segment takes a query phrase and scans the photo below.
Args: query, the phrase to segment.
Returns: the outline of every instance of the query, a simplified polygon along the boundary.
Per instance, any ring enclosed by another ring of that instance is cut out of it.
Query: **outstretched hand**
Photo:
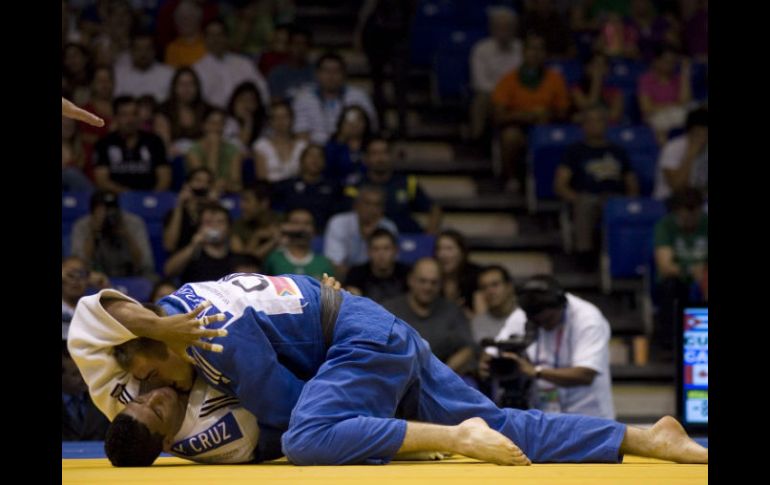
[[[77,106],[70,101],[62,97],[62,116],[84,122],[90,125],[98,127],[102,127],[105,123],[103,119]]]
[[[223,337],[227,335],[227,329],[207,329],[206,326],[226,319],[225,315],[221,313],[200,317],[197,316],[211,306],[210,302],[204,301],[190,312],[159,318],[153,327],[152,338],[164,342],[174,352],[182,357],[187,361],[194,364],[194,362],[185,350],[189,347],[193,346],[214,352],[222,352],[223,348],[222,344],[212,344],[201,339],[208,338]]]

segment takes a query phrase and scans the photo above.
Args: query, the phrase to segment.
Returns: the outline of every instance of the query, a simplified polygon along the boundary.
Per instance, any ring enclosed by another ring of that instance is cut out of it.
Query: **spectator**
[[[87,47],[79,43],[71,42],[64,45],[63,52],[63,83],[66,87],[69,93],[69,97],[76,105],[81,106],[87,103],[90,97],[90,92],[94,69],[91,54]]]
[[[328,220],[339,209],[342,193],[340,185],[333,179],[323,175],[325,162],[323,149],[317,145],[308,145],[303,151],[300,157],[300,175],[280,182],[273,186],[273,208],[281,213],[294,208],[300,208],[308,210],[313,215],[317,232],[322,233]]]
[[[206,55],[206,48],[202,34],[203,9],[193,0],[182,0],[174,11],[174,23],[177,30],[178,36],[165,47],[165,62],[172,67],[178,68],[191,66]]]
[[[687,54],[699,62],[708,62],[708,0],[695,0],[696,8],[692,15],[685,19],[683,35]]]
[[[612,12],[603,15],[594,48],[598,52],[610,57],[617,58],[637,59],[639,55],[638,42],[639,35],[636,29],[624,21],[620,14]]]
[[[270,50],[274,51],[285,52],[285,45],[288,39],[288,28],[284,29],[273,25],[280,26],[292,21],[294,17],[294,2],[283,0],[251,0],[240,3],[232,14],[225,17],[231,36],[231,44],[233,49],[251,57],[257,57],[270,45]],[[274,34],[282,32],[278,39],[274,39]],[[266,71],[261,71],[266,75]]]
[[[442,280],[441,293],[444,298],[455,303],[464,310],[470,319],[475,314],[483,311],[483,303],[478,292],[478,277],[481,267],[469,261],[469,249],[464,236],[456,230],[449,229],[441,232],[436,239],[434,249],[434,256],[442,269]]]
[[[264,76],[268,76],[274,68],[283,63],[290,57],[289,48],[290,36],[292,28],[290,24],[276,25],[270,37],[269,45],[258,55],[259,61],[258,66],[259,70]]]
[[[254,256],[247,254],[235,254],[233,258],[233,273],[258,273],[262,272],[260,265],[260,261]]]
[[[497,7],[489,11],[489,26],[490,36],[477,42],[472,49],[470,60],[472,85],[474,93],[470,114],[471,132],[472,139],[479,139],[484,133],[488,120],[491,116],[490,97],[496,85],[506,74],[519,68],[523,60],[523,46],[521,40],[517,38],[517,17],[513,10],[503,7]]]
[[[576,55],[570,30],[565,17],[554,8],[553,0],[535,0],[530,2],[525,2],[525,7],[522,22],[523,31],[528,34],[534,34],[543,39],[545,43],[544,48],[549,58],[570,58]]]
[[[324,254],[335,266],[335,273],[338,279],[343,281],[348,269],[352,266],[361,264],[366,262],[368,257],[366,242],[376,229],[383,228],[394,234],[398,232],[395,224],[388,219],[384,218],[385,194],[381,188],[374,186],[363,186],[358,189],[352,211],[338,214],[331,218],[327,225],[324,240]]]
[[[300,136],[308,138],[314,143],[325,145],[333,131],[344,108],[353,105],[359,105],[367,114],[374,130],[378,130],[377,114],[367,94],[357,87],[351,86],[346,83],[345,63],[338,54],[325,54],[316,62],[316,72],[317,84],[307,87],[299,92],[293,101],[293,108],[295,116],[294,125],[294,131]]]
[[[62,441],[103,441],[110,423],[100,410],[95,406],[90,397],[87,386],[67,349],[66,341],[62,340],[62,398],[61,402],[62,412]]]
[[[230,247],[230,237],[231,221],[229,211],[217,203],[213,202],[203,206],[201,210],[201,221],[198,230],[189,244],[171,256],[165,264],[164,272],[169,277],[179,277],[180,283],[216,280],[233,272],[233,261],[234,255]]]
[[[385,70],[386,66],[390,67],[390,79],[393,80],[398,117],[397,137],[402,138],[406,136],[407,94],[408,90],[407,79],[411,24],[418,4],[417,0],[368,0],[362,5],[354,34],[355,47],[365,53],[373,82],[375,107],[380,116],[384,116],[387,105],[384,94]],[[373,120],[384,126],[384,119]]]
[[[262,263],[270,252],[277,247],[280,241],[280,230],[276,216],[270,209],[271,204],[267,184],[259,182],[242,190],[240,197],[241,218],[236,221],[233,227],[233,237],[231,243],[234,252],[249,254],[255,257]]]
[[[582,264],[586,270],[596,270],[599,241],[599,227],[605,202],[609,197],[622,195],[634,197],[639,195],[639,187],[637,178],[630,164],[628,155],[622,147],[609,142],[606,137],[607,117],[605,109],[599,105],[584,110],[582,127],[585,135],[584,141],[579,141],[567,148],[563,162],[557,167],[554,184],[554,192],[570,206],[574,223],[575,247]]]
[[[89,287],[99,289],[109,287],[110,283],[107,277],[102,273],[89,271],[86,262],[82,259],[76,256],[69,256],[64,258],[61,265],[62,277],[62,284],[61,289],[62,299],[62,340],[68,339],[69,326],[73,316],[77,303],[81,297],[85,296],[86,291]]]
[[[285,103],[272,103],[269,119],[269,131],[255,142],[253,146],[257,179],[272,182],[278,182],[296,176],[299,171],[299,160],[301,154],[307,145],[306,141],[296,136],[292,129],[293,114],[289,105]]]
[[[91,87],[91,92],[90,101],[82,108],[97,115],[104,120],[104,126],[98,127],[81,121],[78,128],[82,135],[83,142],[88,146],[90,151],[98,140],[108,135],[112,128],[113,116],[113,102],[114,80],[113,73],[110,68],[100,67],[94,71],[94,75]]]
[[[179,34],[175,19],[177,7],[185,0],[164,0],[157,10],[156,18],[154,23],[157,40],[157,45],[164,50]],[[194,0],[202,9],[202,25],[206,25],[219,16],[220,4],[223,3],[216,0]]]
[[[263,269],[267,275],[294,274],[305,274],[320,280],[325,273],[331,276],[334,274],[333,267],[326,257],[313,251],[311,244],[315,234],[313,215],[306,209],[294,209],[288,212],[286,220],[281,227],[281,246],[270,253],[265,261]]]
[[[627,20],[628,26],[634,30],[638,39],[638,47],[639,53],[643,62],[648,63],[652,61],[655,55],[655,50],[661,46],[666,41],[666,37],[672,26],[670,21],[663,16],[657,14],[651,0],[631,0],[629,16]]]
[[[107,2],[106,16],[104,20],[102,33],[94,38],[91,43],[94,49],[96,65],[103,66],[115,66],[127,63],[129,58],[128,52],[130,47],[132,30],[137,20],[136,15],[128,0],[114,0]]]
[[[152,277],[154,268],[153,257],[145,225],[141,218],[120,209],[117,194],[107,191],[97,191],[90,198],[90,214],[79,218],[75,223],[72,230],[72,255],[79,257],[90,267],[111,277],[124,277],[135,276]]]
[[[167,252],[172,253],[188,245],[197,231],[200,223],[200,210],[205,204],[218,201],[218,194],[214,187],[214,175],[208,168],[202,167],[189,172],[186,182],[182,187],[178,195],[174,209],[168,212],[164,218],[163,245]]]
[[[623,119],[624,113],[624,98],[621,90],[607,84],[607,76],[609,72],[609,63],[606,55],[595,53],[585,66],[583,75],[579,83],[571,89],[571,95],[575,111],[574,122],[581,122],[580,117],[587,108],[600,104],[608,110],[608,121],[612,124],[620,123]]]
[[[155,118],[158,113],[159,105],[155,98],[151,94],[146,94],[137,99],[137,105],[140,130],[147,131],[152,131],[154,127]]]
[[[659,308],[654,343],[664,354],[672,351],[675,340],[676,324],[680,312],[686,305],[699,302],[691,301],[689,295],[693,285],[702,285],[706,276],[708,261],[708,216],[703,213],[703,199],[697,190],[690,188],[674,193],[670,201],[670,213],[657,223],[655,229],[655,258],[657,278],[658,304]]]
[[[155,120],[155,131],[163,140],[171,158],[186,154],[193,142],[202,136],[204,118],[210,107],[202,100],[200,81],[196,73],[192,69],[185,67],[177,70],[173,77],[168,98],[159,108],[159,113]]]
[[[176,284],[170,279],[161,279],[154,285],[150,294],[149,301],[151,303],[155,303],[162,298],[171,294],[178,288]]]
[[[516,190],[520,183],[516,178],[521,179],[524,166],[520,162],[526,143],[525,133],[532,125],[551,123],[565,118],[569,105],[569,99],[565,80],[559,72],[545,67],[545,44],[543,38],[530,35],[524,41],[524,61],[520,68],[507,74],[497,85],[492,95],[495,121],[500,130],[500,144],[503,167],[503,176],[508,190]]]
[[[226,27],[222,20],[214,20],[205,27],[205,38],[207,53],[193,65],[193,69],[197,74],[201,82],[203,99],[209,104],[219,108],[225,108],[236,87],[244,82],[253,82],[259,90],[262,103],[267,104],[270,99],[267,85],[265,80],[257,70],[252,61],[244,56],[228,51]]]
[[[638,91],[639,106],[644,120],[655,130],[660,144],[665,141],[670,130],[680,127],[684,124],[688,105],[692,101],[691,88],[691,69],[690,59],[682,60],[680,71],[676,74],[676,68],[680,57],[677,51],[672,45],[666,45],[658,49],[650,69],[639,78]]]
[[[159,103],[165,101],[169,93],[174,72],[173,68],[166,64],[158,62],[154,40],[152,33],[144,31],[135,34],[131,41],[130,62],[115,66],[115,95],[138,97],[149,94]]]
[[[314,69],[308,58],[308,54],[311,48],[311,34],[309,30],[296,27],[291,30],[289,39],[288,54],[286,60],[276,65],[270,72],[267,80],[270,93],[274,101],[281,101],[290,102],[302,88],[314,82],[315,78]]]
[[[516,361],[519,372],[535,380],[535,390],[532,402],[533,407],[546,412],[572,413],[614,419],[615,413],[611,388],[609,356],[610,325],[597,307],[591,303],[564,291],[556,280],[549,276],[539,275],[528,279],[518,291],[519,304],[526,315],[526,321],[530,321],[535,328],[534,341],[522,356],[504,351],[499,357]],[[496,338],[499,342],[516,335],[528,335],[524,319],[510,318]],[[488,372],[489,354],[485,353],[479,366],[481,375]]]
[[[137,102],[131,97],[119,97],[114,102],[116,130],[97,142],[95,149],[95,162],[94,177],[98,188],[120,193],[129,190],[152,190],[159,191],[168,190],[171,182],[171,170],[167,160],[162,140],[154,134],[139,130]]]
[[[669,197],[673,192],[687,188],[694,188],[700,191],[705,198],[708,193],[708,111],[704,107],[691,111],[687,116],[685,133],[668,141],[663,147],[659,157],[654,194],[655,199],[663,200]]]
[[[244,157],[251,158],[251,147],[257,139],[261,136],[266,123],[267,116],[265,106],[261,101],[258,90],[255,84],[250,82],[244,82],[237,86],[228,104],[228,117],[225,123],[224,132],[225,138],[238,147],[239,151]]]
[[[90,165],[87,162],[87,149],[82,141],[76,121],[70,118],[62,117],[62,191],[90,191],[93,185],[86,174]]]
[[[475,315],[471,322],[471,329],[474,340],[478,345],[483,339],[494,339],[505,326],[518,325],[522,327],[526,321],[526,316],[522,309],[518,307],[513,281],[509,271],[499,265],[491,265],[481,269],[478,273],[478,289],[484,300],[486,311]]]
[[[385,229],[377,228],[368,239],[368,253],[369,261],[360,265],[353,266],[347,274],[344,285],[346,290],[354,294],[367,297],[381,304],[386,301],[404,294],[407,289],[407,277],[410,270],[409,266],[397,261],[398,251],[398,240],[392,233]]]
[[[326,159],[326,166],[325,175],[344,184],[355,183],[356,178],[360,178],[366,173],[362,162],[365,142],[371,137],[371,130],[368,117],[364,111],[358,106],[351,106],[344,109],[339,119],[336,131],[325,147]]]
[[[474,344],[469,325],[461,309],[452,302],[440,296],[441,280],[441,271],[438,263],[433,258],[423,258],[416,262],[408,277],[408,293],[385,302],[384,307],[416,329],[429,344],[434,355],[457,373],[464,374],[474,367]]]
[[[217,192],[238,192],[241,187],[242,158],[236,146],[223,138],[226,113],[219,109],[211,109],[204,118],[203,137],[193,144],[186,156],[188,172],[200,167],[205,167],[215,174],[215,188]]]
[[[371,138],[365,147],[364,164],[366,168],[366,174],[361,184],[380,186],[386,193],[386,201],[385,216],[396,224],[400,232],[409,233],[422,233],[423,229],[412,216],[412,212],[429,212],[429,218],[425,232],[429,234],[436,234],[441,226],[442,212],[440,206],[432,201],[424,192],[414,176],[410,176],[394,173],[390,149],[387,141],[382,138]],[[346,194],[355,197],[357,191],[352,185],[345,189]]]

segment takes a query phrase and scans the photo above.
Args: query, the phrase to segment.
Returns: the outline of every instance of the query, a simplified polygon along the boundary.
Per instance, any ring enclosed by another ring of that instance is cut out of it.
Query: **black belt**
[[[333,289],[322,284],[321,287],[321,296],[320,300],[321,312],[321,323],[324,340],[327,349],[330,347],[333,340],[335,324],[337,319],[342,301],[342,296],[340,291]]]

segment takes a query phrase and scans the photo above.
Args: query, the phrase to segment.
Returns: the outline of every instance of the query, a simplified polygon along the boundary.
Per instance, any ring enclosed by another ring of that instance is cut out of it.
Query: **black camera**
[[[480,345],[484,348],[490,347],[498,349],[498,356],[505,352],[510,352],[525,357],[525,353],[528,346],[532,343],[534,339],[527,335],[514,335],[504,341],[495,341],[491,339],[483,339]],[[494,357],[490,362],[490,376],[503,379],[513,377],[518,374],[518,364],[515,360],[501,357]]]

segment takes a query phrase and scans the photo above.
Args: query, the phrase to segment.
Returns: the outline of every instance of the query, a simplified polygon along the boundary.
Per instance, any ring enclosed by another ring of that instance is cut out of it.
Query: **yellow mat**
[[[526,467],[507,467],[492,465],[461,457],[454,457],[440,462],[396,463],[383,466],[307,467],[292,466],[284,460],[258,465],[224,465],[208,466],[196,464],[177,458],[159,458],[151,468],[113,468],[106,459],[62,459],[62,485],[68,484],[205,485],[223,484],[232,485],[247,485],[311,483],[315,485],[421,485],[430,484],[483,485],[494,484],[517,485],[672,485],[707,484],[708,469],[707,465],[681,465],[655,460],[627,456],[622,465],[566,464],[545,464]]]

